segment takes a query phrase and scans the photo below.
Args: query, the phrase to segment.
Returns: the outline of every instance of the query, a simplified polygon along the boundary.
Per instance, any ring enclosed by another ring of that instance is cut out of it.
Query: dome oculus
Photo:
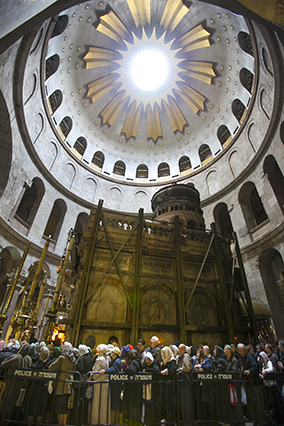
[[[200,54],[194,56],[195,60],[191,59],[193,51],[199,50],[210,47],[210,33],[200,24],[190,29],[184,33],[183,26],[179,25],[189,10],[181,0],[167,0],[163,5],[163,9],[151,9],[149,0],[139,0],[139,6],[135,0],[124,0],[125,8],[129,8],[133,19],[124,15],[118,15],[112,10],[100,18],[96,31],[108,37],[117,48],[90,46],[88,51],[84,58],[87,69],[94,68],[94,74],[98,77],[87,85],[88,90],[86,96],[95,102],[107,93],[113,98],[100,113],[104,124],[112,125],[123,110],[124,122],[120,119],[121,125],[120,131],[128,138],[132,137],[136,138],[141,116],[145,115],[147,124],[147,138],[151,138],[155,141],[163,136],[162,117],[166,115],[165,119],[169,121],[173,132],[182,131],[188,122],[183,111],[184,101],[195,114],[204,109],[206,98],[200,92],[200,81],[210,85],[215,75],[212,63],[199,60]],[[167,53],[169,60],[169,73],[163,84],[157,90],[141,88],[131,77],[131,61],[137,51],[144,51],[150,44]],[[100,69],[104,68],[103,77]]]
[[[166,80],[168,75],[168,61],[165,55],[161,52],[154,49],[147,49],[147,50],[137,53],[134,57],[131,62],[131,76],[136,86],[143,91],[147,92],[156,90],[162,86]]]

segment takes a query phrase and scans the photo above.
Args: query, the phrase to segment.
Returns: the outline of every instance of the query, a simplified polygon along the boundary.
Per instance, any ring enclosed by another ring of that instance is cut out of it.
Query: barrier
[[[274,421],[279,424],[284,424],[284,408],[282,392],[284,374],[276,373],[267,375],[264,380],[256,376],[242,377],[238,374],[231,374],[214,372],[208,373],[181,373],[172,378],[165,376],[141,373],[131,376],[122,373],[101,375],[97,372],[89,372],[84,378],[76,371],[68,371],[59,373],[32,369],[15,369],[0,378],[0,393],[1,403],[0,408],[1,424],[30,425],[34,424],[51,425],[61,424],[81,426],[90,425],[122,425],[137,426],[143,424],[153,426],[162,423],[174,426],[191,426],[195,423],[202,424],[227,423],[232,425],[250,423],[261,425],[268,421]]]

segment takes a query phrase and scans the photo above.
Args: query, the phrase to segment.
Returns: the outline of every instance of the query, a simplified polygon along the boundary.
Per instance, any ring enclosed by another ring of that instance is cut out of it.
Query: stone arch
[[[240,124],[243,122],[245,116],[247,111],[246,107],[240,99],[234,99],[234,101],[232,103],[232,111],[234,115]]]
[[[247,133],[249,142],[254,152],[256,152],[256,150],[255,145],[257,144],[257,140],[254,140],[254,136],[255,131],[257,132],[256,127],[254,122],[253,122],[248,125],[248,129]],[[259,139],[258,133],[257,135],[256,133],[255,137]]]
[[[268,217],[263,206],[262,202],[254,183],[252,182],[246,182],[241,188],[239,192],[239,202],[241,206],[244,217],[248,230],[251,231],[255,226],[259,225],[268,219]]]
[[[239,75],[240,81],[244,88],[250,93],[252,93],[252,90],[254,77],[253,73],[246,68],[244,68],[246,67],[242,68]]]
[[[101,283],[97,288],[92,298],[87,304],[91,304],[91,309],[86,308],[86,319],[89,320],[100,321],[110,323],[122,323],[126,322],[126,308],[127,304],[126,295],[124,290],[120,282],[113,278],[108,278]],[[97,283],[93,282],[95,283],[91,283],[90,288],[91,288]]]
[[[283,120],[280,126],[280,138],[282,143],[284,144],[284,122]]]
[[[24,101],[24,105],[26,105],[33,96],[36,90],[37,84],[37,75],[34,71],[26,80],[26,85],[29,87],[25,87],[25,92],[29,92],[28,93],[26,96],[26,100]]]
[[[113,174],[116,174],[120,176],[125,176],[125,172],[126,168],[125,163],[122,161],[121,160],[117,161],[114,165],[113,170]]]
[[[230,131],[226,125],[221,125],[220,127],[219,125],[217,132],[217,136],[223,148],[225,148],[229,143],[232,139],[232,135],[231,135]]]
[[[38,36],[35,40],[32,46],[32,48],[30,52],[30,56],[31,55],[36,52],[39,46],[42,39],[43,33],[43,27],[42,27],[39,32]]]
[[[259,258],[259,267],[263,282],[268,302],[273,315],[273,320],[275,328],[276,333],[280,336],[284,336],[284,326],[283,322],[284,310],[284,265],[283,260],[281,254],[277,250],[273,248],[268,249],[263,251]]]
[[[210,148],[207,144],[202,144],[199,149],[199,154],[200,160],[203,166],[204,166],[210,162],[213,158],[212,152]]]
[[[148,177],[148,168],[145,164],[141,164],[137,167],[136,172],[136,178],[142,178],[147,179]]]
[[[121,193],[120,189],[116,187],[112,187],[109,191],[107,198],[108,204],[110,207],[110,208],[119,210],[121,201]]]
[[[84,187],[84,198],[92,202],[94,202],[96,192],[97,188],[97,182],[92,178],[87,178],[86,180],[86,184]]]
[[[148,202],[147,192],[140,190],[136,192],[134,196],[135,202],[135,207],[137,211],[139,208],[143,208],[145,209]]]
[[[168,164],[164,162],[160,164],[159,163],[158,170],[158,177],[161,177],[170,176],[170,168]]]
[[[231,240],[233,239],[233,228],[230,216],[228,209],[227,204],[222,202],[216,205],[213,211],[214,219],[216,226],[217,232],[219,232],[222,236]]]
[[[34,144],[36,143],[40,136],[43,131],[44,127],[44,118],[42,114],[38,112],[37,119],[35,122],[35,127],[36,135],[33,139],[32,132],[30,132],[31,136],[31,140],[32,139]]]
[[[141,318],[141,322],[153,325],[164,324],[176,324],[176,307],[174,298],[171,289],[167,286],[163,284],[151,283],[152,284],[143,287],[141,291],[141,313],[140,311]]]
[[[201,328],[214,326],[218,326],[218,319],[216,305],[214,297],[204,288],[197,287],[193,296],[186,312],[187,320],[187,324],[193,326],[199,327]]]
[[[80,136],[76,141],[73,146],[72,152],[80,159],[82,159],[87,147],[87,141],[84,137]]]
[[[52,141],[50,141],[49,145],[49,149],[47,149],[45,160],[46,167],[51,171],[56,160],[58,155],[58,148],[56,143]]]
[[[59,129],[58,129],[61,136],[64,141],[65,141],[71,130],[73,125],[73,121],[72,121],[71,117],[67,116],[65,116],[62,120],[59,125]]]
[[[228,161],[233,177],[235,178],[240,172],[239,154],[238,151],[232,151],[229,157]]]
[[[184,172],[185,171],[190,170],[192,167],[191,162],[189,158],[189,157],[184,155],[184,156],[181,157],[179,161],[179,165],[180,173]]]
[[[15,214],[15,218],[21,221],[22,224],[27,227],[30,228],[33,222],[45,192],[45,188],[43,183],[41,179],[37,177],[35,177],[32,182],[32,184],[30,187],[26,187],[26,189]]]
[[[0,198],[4,192],[9,179],[12,157],[12,137],[10,121],[10,117],[5,99],[1,90],[0,91],[0,113],[1,119],[0,123],[1,143],[0,169],[1,170],[0,177]]]
[[[67,15],[60,15],[57,19],[51,35],[51,38],[55,37],[63,33],[63,32],[66,28],[68,24],[69,19]]]
[[[85,212],[82,212],[78,214],[74,228],[74,231],[77,233],[81,234],[84,232],[88,225],[90,220],[90,215]]]
[[[260,106],[266,117],[270,120],[270,116],[269,112],[271,109],[271,101],[270,97],[267,93],[266,89],[264,87],[260,92],[259,98],[260,102]]]
[[[212,195],[214,193],[218,192],[219,188],[219,183],[217,179],[217,174],[216,170],[210,170],[208,174],[206,176],[206,182],[209,196],[210,195]]]
[[[48,220],[43,234],[46,238],[50,236],[53,240],[57,241],[59,236],[62,225],[67,209],[67,207],[65,201],[61,199],[60,199],[55,200],[55,201]]]
[[[269,53],[268,52],[263,46],[261,50],[263,62],[265,68],[269,73],[272,77],[273,75],[273,69]]]
[[[58,70],[60,62],[60,59],[58,54],[54,54],[45,61],[45,80],[46,80],[52,76]]]
[[[252,56],[253,56],[253,52],[252,47],[250,36],[249,34],[243,31],[242,31],[238,33],[238,42],[242,50]]]
[[[104,154],[100,151],[96,151],[94,155],[93,156],[91,163],[95,165],[101,169],[102,169],[104,162],[105,158]]]
[[[67,163],[66,165],[62,167],[62,172],[61,177],[62,175],[62,181],[65,186],[69,189],[71,189],[76,175],[76,169],[74,165],[70,163]]]
[[[55,111],[59,108],[62,103],[63,97],[61,90],[57,89],[49,96],[48,101],[50,108],[51,115],[53,115]]]
[[[284,177],[273,155],[268,155],[265,159],[263,167],[264,173],[266,173],[268,176],[269,181],[274,193],[281,208],[283,213],[284,213]]]
[[[0,284],[4,283],[7,277],[7,273],[9,273],[13,270],[17,270],[16,269],[20,264],[21,260],[21,256],[17,248],[13,246],[8,246],[4,248],[3,248],[0,254]]]

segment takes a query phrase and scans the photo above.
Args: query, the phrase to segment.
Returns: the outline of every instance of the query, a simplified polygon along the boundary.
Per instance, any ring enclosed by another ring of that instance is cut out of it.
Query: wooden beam
[[[141,282],[141,274],[142,252],[143,225],[144,224],[143,219],[143,210],[141,207],[139,210],[138,223],[139,225],[137,229],[136,244],[135,262],[134,273],[133,298],[132,326],[131,333],[131,340],[135,345],[138,339],[139,317],[141,306],[141,288],[140,290]]]

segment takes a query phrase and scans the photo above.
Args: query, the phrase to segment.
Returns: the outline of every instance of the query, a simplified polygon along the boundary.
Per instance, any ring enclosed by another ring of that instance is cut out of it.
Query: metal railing
[[[152,426],[162,423],[170,425],[190,426],[194,423],[215,423],[243,424],[248,422],[260,425],[266,422],[284,423],[284,408],[282,390],[284,383],[284,373],[275,373],[267,375],[263,381],[258,375],[245,377],[235,374],[213,372],[207,373],[181,373],[173,377],[142,373],[132,376],[122,373],[101,375],[96,372],[89,372],[84,378],[77,371],[53,372],[32,369],[11,369],[8,374],[0,377],[0,424],[33,425],[31,424],[52,425],[61,424],[81,426],[90,425],[135,425],[144,424]]]

